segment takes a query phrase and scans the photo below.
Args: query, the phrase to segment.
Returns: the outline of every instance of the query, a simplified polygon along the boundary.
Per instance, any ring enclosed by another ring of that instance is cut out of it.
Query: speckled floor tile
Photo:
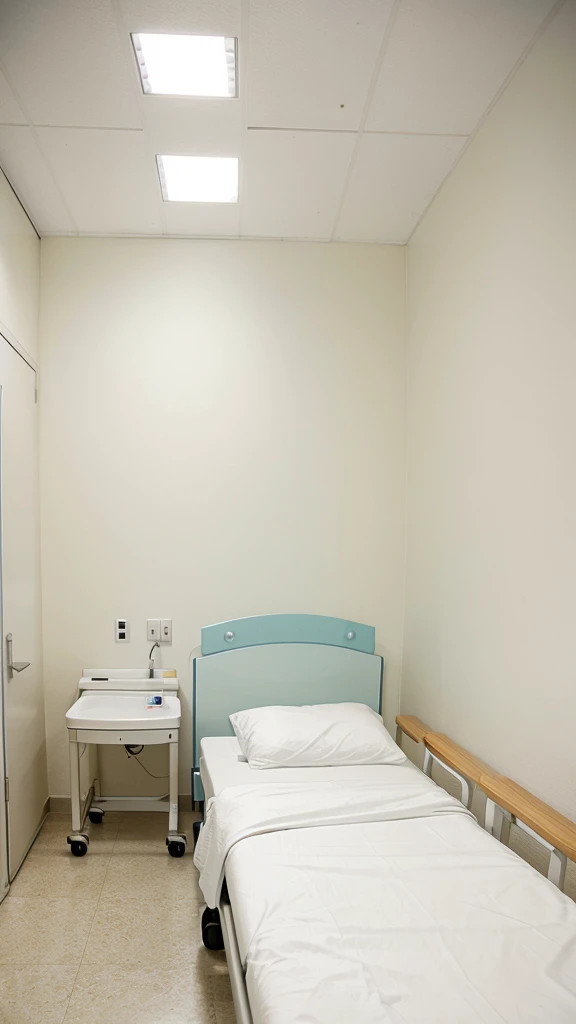
[[[69,813],[57,812],[49,812],[45,819],[43,826],[56,824],[65,827],[70,826],[71,818]],[[104,824],[115,824],[117,827],[124,818],[124,812],[112,811],[105,812]]]
[[[89,852],[84,858],[77,858],[71,855],[69,847],[46,847],[36,843],[13,881],[8,899],[19,897],[41,897],[90,898],[96,901],[102,889],[114,843],[91,843]]]
[[[159,833],[166,835],[168,831],[168,814],[163,812],[125,812],[119,826],[120,834],[132,833],[142,835],[155,835]],[[191,832],[192,822],[196,816],[189,812],[180,812],[178,827],[179,831]]]
[[[67,845],[66,838],[72,831],[70,815],[53,814],[47,817],[35,841],[33,850],[43,848],[66,850],[71,857],[70,849]],[[103,824],[98,826],[86,823],[84,827],[90,837],[91,850],[97,847],[100,852],[112,852],[113,845],[117,835],[120,823],[121,815],[117,812],[109,822],[107,815]]]
[[[193,899],[183,896],[172,899],[166,898],[164,890],[156,891],[154,877],[144,873],[140,876],[141,898],[100,898],[83,959],[83,964],[109,965],[143,965],[154,968],[194,963],[201,948],[200,925],[201,905]]]
[[[131,966],[117,966],[99,970],[83,965],[79,971],[64,1024],[234,1024],[235,1019],[232,1006],[231,994],[227,977],[219,978],[217,983],[222,991],[215,996],[215,987],[210,975],[197,974],[187,966],[163,969],[160,974],[141,967]]]
[[[149,895],[153,900],[155,891],[164,899],[194,898],[198,900],[202,899],[198,886],[198,873],[194,865],[191,852],[180,858],[174,858],[169,855],[165,845],[157,844],[153,851],[147,840],[145,848],[134,848],[129,840],[118,840],[105,877],[101,895],[106,898],[127,897],[142,899]]]
[[[53,966],[30,967],[26,966],[0,966],[0,1024],[60,1024],[64,1020],[77,972],[77,967]]]
[[[164,832],[154,835],[150,835],[145,833],[141,834],[137,832],[120,833],[115,841],[114,854],[124,856],[132,854],[139,854],[147,853],[152,855],[169,857],[166,845],[166,835]]]
[[[66,898],[9,897],[0,906],[0,965],[72,965],[80,963],[96,908],[95,899]]]

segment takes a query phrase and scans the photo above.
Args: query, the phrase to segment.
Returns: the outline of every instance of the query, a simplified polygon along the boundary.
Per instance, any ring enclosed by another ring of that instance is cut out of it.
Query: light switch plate
[[[148,641],[153,642],[160,642],[161,638],[160,635],[160,631],[161,619],[147,619],[147,637]]]
[[[172,644],[172,619],[161,619],[160,640],[161,643]]]

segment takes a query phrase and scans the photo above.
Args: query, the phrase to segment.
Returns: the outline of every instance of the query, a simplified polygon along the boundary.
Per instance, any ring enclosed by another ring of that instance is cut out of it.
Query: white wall
[[[375,624],[381,648],[387,659],[386,713],[389,723],[397,712],[401,638],[404,531],[404,345],[405,252],[397,247],[169,240],[45,239],[42,244],[42,452],[44,615],[50,787],[52,796],[69,793],[65,719],[83,665],[145,664],[147,655],[145,619],[159,615],[174,618],[174,645],[162,651],[163,665],[178,668],[185,706],[181,791],[189,792],[190,680],[188,657],[205,623],[256,613],[294,611],[339,615]],[[118,786],[140,791],[150,780],[121,752],[107,768],[119,767]],[[133,640],[126,646],[113,644],[113,619],[128,616]],[[148,750],[148,765],[163,767]]]
[[[0,329],[9,334],[9,340],[14,341],[37,361],[38,355],[38,324],[40,257],[40,242],[36,233],[6,179],[0,170]]]
[[[402,710],[416,713],[571,817],[576,818],[574,723],[576,719],[575,601],[576,561],[576,202],[576,3],[565,5],[531,52],[440,193],[409,245],[408,448],[408,557]]]

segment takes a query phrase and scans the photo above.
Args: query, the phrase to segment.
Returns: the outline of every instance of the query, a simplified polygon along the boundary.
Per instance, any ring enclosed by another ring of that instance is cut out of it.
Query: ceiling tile
[[[240,208],[238,204],[218,204],[164,202],[164,215],[167,232],[172,235],[215,237],[221,236],[236,237],[239,233]]]
[[[31,128],[18,126],[0,126],[0,163],[39,232],[73,232],[75,228],[49,169],[34,139]]]
[[[141,92],[129,38],[123,39],[115,18],[110,0],[58,0],[57,4],[37,0],[4,0],[0,5],[0,58],[22,105],[33,123],[38,124],[141,127]]]
[[[403,0],[397,17],[369,111],[366,128],[402,132],[443,133],[471,133],[553,4],[553,0],[420,0]]]
[[[90,233],[163,233],[161,192],[154,157],[143,132],[134,131],[47,128],[37,130],[39,141],[80,231]]]
[[[407,240],[418,220],[452,166],[466,140],[459,138],[435,136],[365,134],[362,138],[335,236],[341,240],[372,241],[404,244]]]
[[[146,96],[143,100],[147,134],[155,153],[174,154],[224,156],[239,156],[241,139],[241,110],[239,101],[234,99],[223,99],[171,98],[160,96]]]
[[[292,0],[252,0],[250,8],[249,63],[249,125],[269,127],[356,129],[359,124],[378,53],[392,6],[391,0]]]
[[[240,0],[162,0],[119,0],[119,4],[128,32],[152,32],[204,34],[238,36],[240,28]]]
[[[250,236],[325,239],[331,235],[356,136],[344,133],[271,131],[257,130],[248,132],[246,164],[241,170],[241,234]]]
[[[5,124],[26,124],[27,120],[16,99],[3,73],[0,70],[0,123]]]

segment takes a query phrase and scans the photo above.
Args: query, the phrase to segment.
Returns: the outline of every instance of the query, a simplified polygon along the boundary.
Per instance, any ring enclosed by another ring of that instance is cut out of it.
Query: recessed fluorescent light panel
[[[157,162],[164,201],[216,203],[238,203],[238,158],[158,155]]]
[[[144,92],[152,94],[179,95],[232,98],[237,96],[236,49],[236,39],[232,37],[137,33],[132,36]]]

